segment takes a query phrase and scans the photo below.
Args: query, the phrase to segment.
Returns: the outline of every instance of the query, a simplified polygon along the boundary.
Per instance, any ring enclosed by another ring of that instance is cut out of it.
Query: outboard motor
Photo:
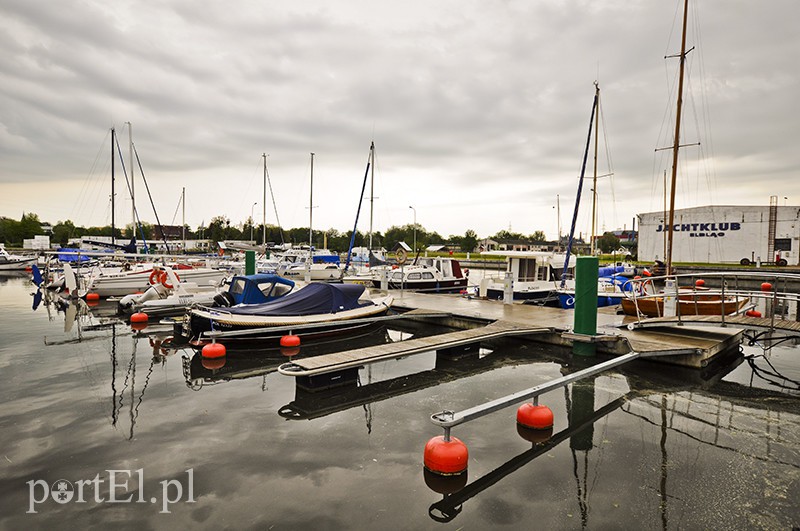
[[[216,305],[220,307],[230,307],[236,304],[236,302],[232,294],[226,290],[215,295],[213,299]]]
[[[164,298],[169,294],[168,290],[160,284],[150,285],[144,293],[138,294],[129,294],[118,301],[118,313],[130,313],[138,305],[150,300],[156,300]]]

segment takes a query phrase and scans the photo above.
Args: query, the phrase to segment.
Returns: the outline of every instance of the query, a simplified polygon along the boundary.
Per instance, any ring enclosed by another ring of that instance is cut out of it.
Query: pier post
[[[577,257],[575,272],[576,276],[574,312],[574,330],[575,334],[596,335],[598,298],[598,277],[599,261],[597,257],[591,256]],[[585,356],[594,356],[596,351],[595,343],[574,342],[573,347],[573,354]]]
[[[503,302],[508,305],[513,304],[513,274],[510,272],[506,272],[504,278],[504,291]]]
[[[252,275],[256,273],[256,266],[255,251],[251,250],[247,250],[245,253],[245,275]]]

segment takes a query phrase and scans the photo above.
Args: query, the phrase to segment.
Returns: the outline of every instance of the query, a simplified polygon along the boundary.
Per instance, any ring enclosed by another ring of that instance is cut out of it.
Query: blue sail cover
[[[359,303],[358,299],[364,291],[365,287],[359,284],[342,284],[312,283],[298,291],[284,296],[274,301],[265,303],[234,306],[226,310],[232,314],[243,315],[272,316],[298,316],[322,314],[332,314],[342,311],[351,310],[370,303]]]

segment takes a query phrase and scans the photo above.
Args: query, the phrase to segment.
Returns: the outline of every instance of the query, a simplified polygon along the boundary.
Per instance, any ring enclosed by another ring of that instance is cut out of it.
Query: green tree
[[[597,240],[597,245],[602,252],[607,254],[612,252],[620,248],[620,242],[619,238],[610,232],[605,232],[602,237]]]
[[[492,237],[492,239],[499,240],[524,240],[527,238],[523,234],[509,231],[505,230],[501,230]]]
[[[546,242],[547,240],[546,236],[544,232],[540,230],[536,230],[529,238],[534,242]]]
[[[465,234],[461,242],[461,247],[463,251],[468,252],[472,252],[477,247],[478,239],[477,234],[473,229],[468,229]]]

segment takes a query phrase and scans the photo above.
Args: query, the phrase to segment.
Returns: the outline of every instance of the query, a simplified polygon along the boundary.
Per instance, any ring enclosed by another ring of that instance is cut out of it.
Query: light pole
[[[253,240],[254,234],[253,236],[254,228],[254,221],[253,217],[254,213],[254,208],[257,204],[257,202],[254,202],[251,208],[250,224],[251,222],[251,236],[250,240],[253,241]]]
[[[414,230],[413,235],[414,233],[413,240],[413,252],[416,253],[416,233],[417,229],[416,224],[416,210],[413,206],[409,206],[410,209],[412,209],[414,216]]]

